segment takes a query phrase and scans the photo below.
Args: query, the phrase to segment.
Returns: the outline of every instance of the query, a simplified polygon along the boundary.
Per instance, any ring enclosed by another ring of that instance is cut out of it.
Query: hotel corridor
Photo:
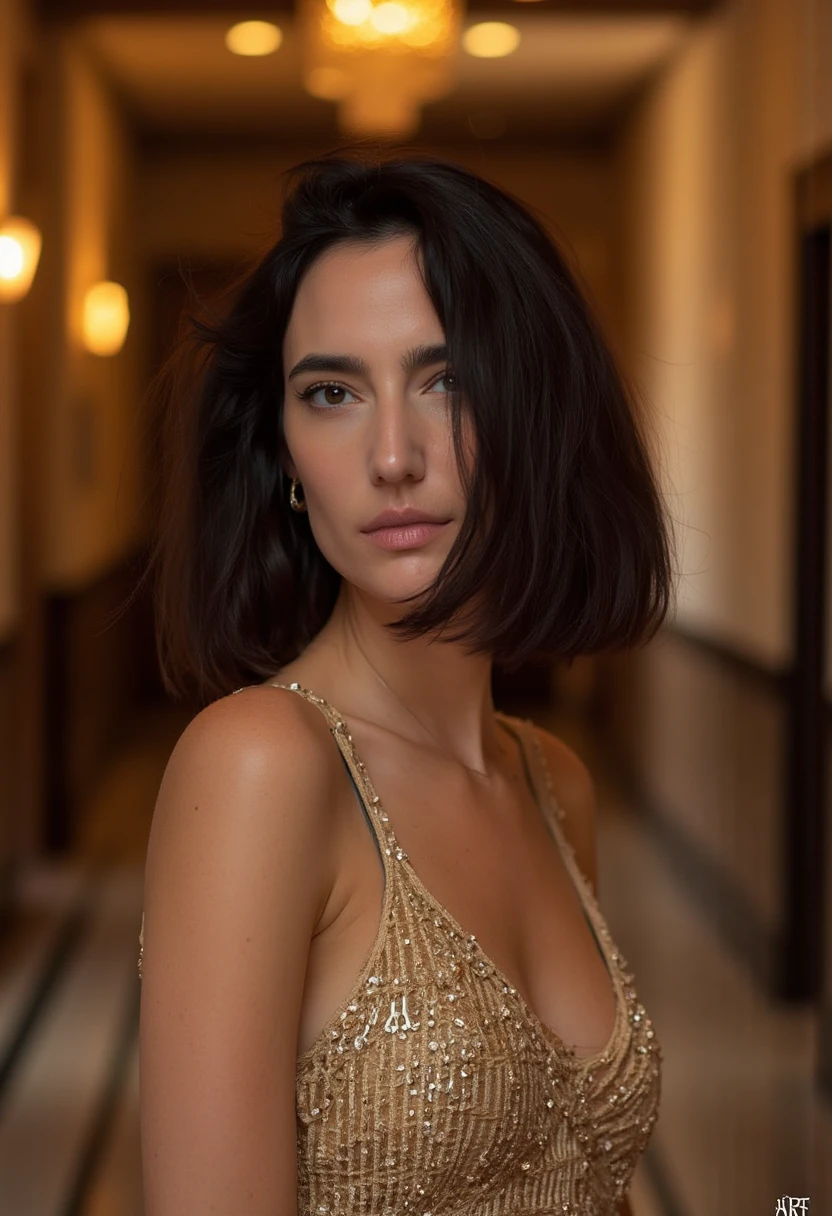
[[[664,1058],[660,1115],[632,1186],[632,1216],[832,1216],[832,0],[275,0],[254,18],[246,0],[0,0],[0,1216],[141,1216],[137,961],[147,837],[165,762],[197,705],[227,692],[240,672],[275,670],[316,636],[342,571],[318,538],[352,526],[362,545],[377,503],[366,472],[401,420],[420,421],[400,450],[420,456],[425,501],[394,500],[447,518],[419,398],[471,364],[475,413],[501,520],[471,593],[491,582],[496,608],[532,625],[526,663],[493,687],[495,706],[537,720],[576,748],[598,790],[599,902],[655,1027]],[[349,249],[366,205],[401,206],[399,176],[389,199],[371,174],[340,213],[328,197],[307,255],[282,239],[297,167],[356,146],[449,163],[480,182],[459,206],[435,202],[420,176],[404,212],[439,250],[471,250],[435,274],[420,358],[439,353],[436,380],[417,382],[412,342],[378,362],[372,332],[394,333],[388,295],[367,285],[364,301],[385,301],[377,327],[362,312],[355,267],[324,292],[335,326],[289,356],[284,349],[306,280],[332,235]],[[617,477],[650,463],[672,533],[675,602],[645,646],[628,626],[621,651],[603,643],[663,581],[639,547],[652,532],[643,485]],[[318,528],[314,481],[306,512],[278,448],[292,431],[292,409],[327,493],[344,493],[335,525]],[[519,229],[495,218],[488,238],[468,208],[493,188],[524,203],[562,265],[525,257]],[[303,367],[338,375],[366,413],[312,412],[323,384],[300,386]],[[183,657],[179,709],[162,668]],[[511,605],[498,555],[511,557],[519,602]],[[611,1156],[581,1180],[612,1186]],[[235,295],[252,265],[261,296]],[[609,1095],[599,1072],[593,1097],[606,1114]],[[651,459],[633,456],[636,421]],[[204,1164],[195,1177],[216,1193],[215,1174]],[[243,299],[243,324],[222,327]],[[205,1149],[205,1163],[242,1162]]]

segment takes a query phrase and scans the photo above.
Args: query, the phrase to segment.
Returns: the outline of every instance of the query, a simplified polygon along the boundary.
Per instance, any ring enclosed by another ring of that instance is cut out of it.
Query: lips
[[[443,518],[415,508],[405,508],[401,509],[386,509],[374,518],[362,531],[366,533],[376,531],[383,528],[398,528],[415,524],[443,524],[449,522],[447,517]]]

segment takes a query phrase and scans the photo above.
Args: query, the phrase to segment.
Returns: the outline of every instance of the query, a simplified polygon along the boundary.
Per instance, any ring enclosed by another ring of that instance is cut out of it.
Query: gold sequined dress
[[[302,694],[324,714],[351,776],[380,852],[386,884],[378,933],[347,998],[297,1060],[296,1089],[299,1216],[615,1216],[659,1113],[662,1053],[653,1026],[566,837],[544,757],[532,723],[498,713],[499,720],[518,738],[537,799],[573,882],[614,986],[617,1011],[610,1039],[603,1051],[579,1056],[540,1020],[475,940],[424,887],[401,847],[342,717],[332,705],[300,685],[274,685]],[[144,919],[138,968],[141,976]]]

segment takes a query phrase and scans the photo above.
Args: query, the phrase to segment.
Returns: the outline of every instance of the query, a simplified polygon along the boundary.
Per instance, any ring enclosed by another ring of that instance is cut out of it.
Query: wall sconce
[[[124,343],[130,320],[129,303],[126,289],[116,282],[102,281],[87,290],[84,299],[82,328],[84,344],[87,350],[96,355],[109,356],[119,353]]]
[[[42,240],[40,231],[31,221],[19,216],[11,216],[0,227],[0,302],[16,302],[27,294],[35,274],[40,256]]]

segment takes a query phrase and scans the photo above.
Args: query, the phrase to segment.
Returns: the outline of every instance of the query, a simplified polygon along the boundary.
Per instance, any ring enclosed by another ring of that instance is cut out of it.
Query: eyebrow
[[[359,356],[322,353],[313,353],[305,356],[296,363],[289,373],[287,380],[305,372],[336,372],[369,375],[369,365]],[[448,347],[444,344],[423,344],[410,349],[401,358],[400,365],[405,372],[410,372],[448,359]]]

